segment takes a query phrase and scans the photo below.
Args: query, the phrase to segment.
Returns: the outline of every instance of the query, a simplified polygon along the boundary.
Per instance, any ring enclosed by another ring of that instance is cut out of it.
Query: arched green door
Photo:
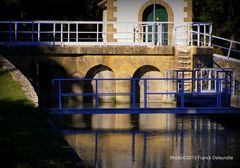
[[[160,43],[159,39],[160,40],[161,40],[162,45],[168,45],[168,24],[162,24],[162,25],[156,22],[169,22],[168,21],[168,15],[166,10],[164,7],[157,4],[156,3],[155,10],[155,21],[154,18],[154,6],[152,5],[146,8],[143,14],[143,21],[146,22],[155,22],[157,23],[154,25],[150,25],[146,27],[145,26],[143,31],[146,32],[144,39],[149,42],[155,42]],[[160,31],[162,32],[159,32]],[[162,37],[159,37],[160,36]]]

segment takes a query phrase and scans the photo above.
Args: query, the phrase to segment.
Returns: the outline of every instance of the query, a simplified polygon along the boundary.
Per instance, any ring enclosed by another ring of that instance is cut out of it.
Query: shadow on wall
[[[78,81],[76,80],[64,82],[61,83],[61,89],[62,93],[76,93],[83,94],[81,93],[89,94],[86,96],[75,96],[63,97],[62,100],[63,106],[69,108],[74,108],[91,107],[95,104],[96,98],[94,95],[96,92],[96,85],[98,85],[98,93],[116,93],[116,81],[103,80],[106,78],[115,78],[115,74],[113,72],[109,67],[100,64],[95,66],[88,70],[85,76],[85,81]],[[78,78],[78,76],[74,76],[69,74],[66,69],[65,69],[60,65],[55,62],[39,62],[38,65],[39,69],[38,84],[38,89],[39,97],[41,101],[41,107],[57,107],[58,103],[58,89],[56,81],[53,85],[52,81],[53,79],[70,78]],[[105,96],[101,95],[97,97],[99,102],[115,102],[115,96]],[[100,78],[102,80],[95,81]]]
[[[159,78],[161,77],[159,69],[155,67],[150,65],[145,65],[147,66],[143,66],[137,69],[133,75],[133,78],[141,79],[142,78]],[[142,80],[136,80],[134,84],[135,86],[135,91],[134,91],[136,94],[135,102],[137,103],[144,102],[143,92],[144,86],[144,81]],[[151,91],[150,88],[151,87],[148,87],[148,91],[150,91],[155,92],[153,91],[158,91],[160,87],[156,87],[159,85],[159,81],[149,81],[148,84],[148,86],[153,86],[151,88]],[[153,96],[149,97],[148,98],[149,102],[153,101],[154,100]]]
[[[98,89],[98,93],[115,93],[116,91],[116,81],[112,80],[103,80],[106,78],[115,78],[115,75],[111,68],[108,67],[104,65],[98,64],[100,65],[95,66],[88,70],[87,75],[86,73],[85,79],[90,79],[85,81],[84,82],[84,93],[88,93],[93,94],[91,93],[96,93],[96,88]],[[100,102],[115,102],[115,96],[99,96],[99,98],[98,98]],[[92,103],[96,101],[96,97],[94,96],[84,96],[83,102],[86,103]],[[95,80],[97,79],[103,79],[101,80]]]

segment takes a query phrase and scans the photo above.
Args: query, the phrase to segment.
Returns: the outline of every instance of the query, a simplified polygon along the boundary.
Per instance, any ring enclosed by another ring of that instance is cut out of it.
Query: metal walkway
[[[117,114],[119,113],[124,114],[155,113],[184,113],[188,114],[201,113],[234,113],[239,112],[239,109],[231,107],[231,97],[234,95],[238,95],[238,84],[234,83],[232,71],[228,70],[214,69],[196,69],[192,71],[192,78],[184,78],[185,71],[181,70],[176,71],[177,76],[169,78],[97,78],[89,79],[85,78],[63,79],[53,79],[53,85],[58,89],[57,96],[58,102],[56,107],[51,109],[51,114],[93,114],[97,113],[102,114]],[[130,107],[118,107],[114,106],[106,107],[102,107],[100,102],[102,98],[109,97],[115,98],[119,96],[127,97],[130,101]],[[105,88],[106,90],[100,88],[104,81],[107,82],[115,82],[115,84],[123,81],[129,83],[131,87],[129,92],[110,92]],[[80,98],[88,97],[88,101],[91,100],[91,105],[88,107],[84,107],[85,101],[79,102],[74,106],[68,106],[68,97],[82,97]],[[81,85],[82,87],[86,86],[86,82],[92,85],[93,89],[85,93],[83,89],[78,92],[70,90],[73,83]],[[177,106],[164,107],[158,106],[160,105],[151,106],[153,99],[163,101],[168,100],[168,102],[175,102]],[[160,91],[153,91],[150,86],[153,82],[156,85],[164,85]],[[137,96],[139,96],[138,92],[142,92],[143,102],[138,102]],[[142,83],[141,89],[137,91],[135,87],[141,83]],[[186,84],[188,84],[188,88],[186,88]],[[77,106],[81,104],[81,107]]]

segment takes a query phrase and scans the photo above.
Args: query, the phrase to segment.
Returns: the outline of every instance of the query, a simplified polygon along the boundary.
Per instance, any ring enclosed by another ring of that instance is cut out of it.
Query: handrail
[[[148,108],[148,95],[172,95],[179,96],[180,100],[180,108],[184,108],[185,107],[184,102],[185,96],[186,94],[199,95],[212,95],[216,96],[216,107],[219,108],[222,106],[221,103],[221,93],[228,94],[231,89],[231,88],[226,89],[223,91],[222,89],[223,81],[227,82],[225,78],[210,78],[212,79],[206,78],[92,78],[64,78],[60,79],[53,79],[53,84],[57,83],[58,91],[58,109],[60,110],[64,110],[69,108],[63,107],[62,97],[83,96],[90,96],[94,97],[95,101],[95,106],[97,106],[93,109],[99,109],[99,96],[130,96],[132,101],[131,108],[135,108],[134,109],[138,108],[136,105],[136,99],[135,86],[136,82],[141,81],[143,81],[143,92],[144,108]],[[131,82],[132,87],[130,92],[100,92],[98,88],[99,86],[99,81],[105,81],[103,80],[120,81],[122,80],[127,81]],[[79,92],[75,93],[70,91],[71,92],[63,91],[62,89],[62,85],[64,82],[73,81],[95,81],[94,87],[95,92],[87,92],[89,93]],[[193,90],[190,92],[186,92],[184,89],[185,81],[189,81],[187,80],[198,81],[216,81],[216,88],[215,92],[203,92],[199,89]],[[151,81],[165,81],[168,80],[174,82],[175,90],[164,90],[156,92],[150,91],[146,88],[148,88],[148,82]],[[232,87],[230,86],[225,86],[228,87]]]
[[[173,22],[150,22],[142,21],[144,22],[118,21],[111,21],[107,22],[103,21],[60,21],[56,20],[52,21],[43,20],[21,21],[0,21],[0,45],[32,45],[30,46],[39,45],[47,45],[51,46],[60,45],[105,45],[103,46],[112,45],[151,45],[158,46],[171,45],[175,46],[179,45],[192,46],[207,46],[221,49],[220,54],[226,56],[226,58],[232,57],[233,53],[240,53],[240,49],[232,47],[235,45],[239,46],[240,42],[212,35],[212,24],[204,22],[186,22],[181,24]],[[108,25],[112,25],[118,31],[111,31],[108,29]]]
[[[174,22],[125,22],[117,21],[119,22],[89,21],[38,21],[0,21],[0,45],[157,45],[159,46],[172,44],[171,39],[172,30],[170,25],[174,25]],[[190,26],[207,26],[210,24],[204,23],[186,23]],[[118,30],[116,31],[109,31],[108,25],[111,25]],[[91,27],[91,29],[85,28],[87,27]]]

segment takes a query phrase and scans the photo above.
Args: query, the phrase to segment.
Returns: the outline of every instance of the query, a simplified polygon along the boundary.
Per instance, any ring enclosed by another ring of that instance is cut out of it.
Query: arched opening
[[[116,82],[113,80],[105,80],[103,79],[115,78],[115,74],[113,73],[112,69],[104,65],[98,64],[100,65],[95,66],[88,70],[88,71],[86,74],[85,79],[90,79],[85,81],[84,82],[84,93],[91,93],[89,94],[96,93],[96,91],[99,95],[98,96],[98,101],[104,103],[110,103],[115,102],[115,96],[113,95],[106,95],[106,93],[115,93],[116,89]],[[89,96],[84,96],[83,100],[84,104],[92,105],[96,100],[96,97],[91,95]],[[102,80],[97,80],[96,82],[96,79],[100,79]]]
[[[165,7],[162,6],[158,4],[151,4],[153,5],[149,5],[143,12],[142,21],[145,22],[154,22],[154,24],[146,24],[146,26],[143,26],[144,37],[143,38],[145,42],[152,42],[164,45],[168,45],[168,25],[166,22],[168,22],[168,13]],[[160,22],[164,22],[165,23],[158,23]]]
[[[137,80],[136,80],[133,88],[135,88],[134,93],[135,91],[136,96],[135,100],[137,104],[139,104],[141,107],[144,101],[144,81],[140,79],[143,78],[161,78],[161,74],[159,69],[155,67],[150,65],[145,65],[147,66],[143,66],[137,69],[133,75],[133,78],[137,78]],[[147,82],[147,92],[160,92],[162,87],[162,82],[158,80],[150,80],[148,81]],[[162,97],[161,95],[147,95],[147,102],[150,103],[158,103],[161,101]]]
[[[54,65],[50,65],[52,64],[48,62],[38,62],[38,78],[37,87],[39,99],[39,106],[44,108],[49,107],[57,107],[58,103],[58,99],[57,94],[58,96],[58,90],[56,86],[57,85],[52,85],[52,80],[58,78],[62,78],[67,76],[67,71],[61,66],[57,64],[51,63]]]

